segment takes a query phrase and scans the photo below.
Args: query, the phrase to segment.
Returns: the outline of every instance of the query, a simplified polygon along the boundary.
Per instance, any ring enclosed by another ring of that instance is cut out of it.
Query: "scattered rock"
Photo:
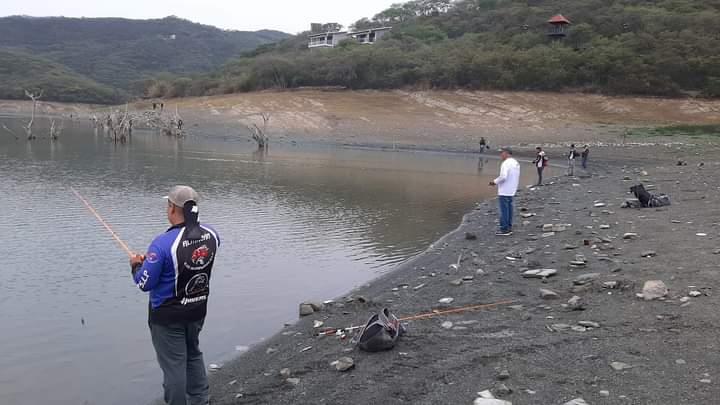
[[[451,297],[447,297],[445,298],[441,298],[438,302],[441,304],[451,304],[454,300],[455,299]]]
[[[341,357],[341,358],[331,364],[336,368],[337,371],[344,372],[353,369],[355,366],[354,360],[352,358],[348,357]]]
[[[565,250],[573,250],[578,248],[578,246],[577,245],[565,244],[563,248]]]
[[[597,279],[601,275],[598,273],[588,273],[579,276],[574,279],[573,282],[574,285],[585,285],[591,283]]]
[[[610,392],[606,390],[602,390],[598,392],[601,397],[606,397],[606,398],[610,396]]]
[[[300,383],[300,379],[298,378],[287,378],[285,381],[290,384],[293,385],[298,385]]]
[[[703,295],[703,293],[699,291],[697,291],[693,290],[695,291],[690,291],[688,295],[691,297],[698,297]]]
[[[626,233],[623,235],[623,239],[628,240],[635,239],[639,236],[638,235],[637,233]]]
[[[571,327],[571,325],[562,323],[556,323],[558,324],[553,324],[552,323],[551,328],[556,331],[560,331],[569,330]]]
[[[559,298],[559,295],[555,292],[551,290],[547,289],[540,289],[540,292],[541,298],[546,300],[557,299]]]
[[[596,322],[590,321],[580,321],[577,323],[581,326],[588,328],[600,328],[600,324]]]
[[[588,405],[588,403],[582,398],[576,398],[572,400],[562,405]]]
[[[457,279],[450,281],[450,284],[454,286],[459,286],[463,284],[463,280],[461,279]]]
[[[474,280],[474,276],[468,275],[469,276],[464,276],[462,279],[462,281],[467,282],[472,281]]]
[[[645,282],[642,292],[642,297],[647,301],[665,297],[669,292],[667,287],[663,281],[657,280],[651,280]]]
[[[601,226],[600,224],[600,229],[605,230],[612,228],[609,226],[611,225],[606,224],[602,224]]]
[[[284,368],[280,370],[280,376],[286,379],[290,377],[291,375],[291,370],[288,368]]]
[[[494,387],[493,392],[494,394],[500,397],[504,397],[510,395],[513,391],[503,383],[499,383]]]
[[[223,366],[214,363],[210,363],[212,364],[209,364],[208,369],[211,371],[217,371],[221,369],[222,367]]]
[[[614,362],[610,363],[610,365],[614,370],[619,371],[620,371],[633,368],[634,367],[630,365],[622,362]]]
[[[568,300],[568,308],[574,311],[581,311],[585,309],[585,303],[583,299],[578,296],[574,296]]]
[[[595,207],[597,208],[606,207],[606,204],[601,202],[597,202],[599,203],[595,203],[594,206]]]
[[[657,254],[656,252],[652,250],[650,250],[642,252],[641,257],[646,258],[654,257],[658,255]]]
[[[466,232],[465,235],[465,239],[468,240],[477,240],[477,235],[474,233],[470,232]]]
[[[503,370],[498,374],[497,379],[501,381],[502,381],[506,380],[510,378],[510,374],[508,370]]]
[[[453,327],[453,323],[449,321],[446,321],[441,324],[441,326],[442,328],[447,329],[451,329]]]
[[[534,213],[522,213],[519,215],[523,218],[530,218],[536,216],[536,214]]]
[[[319,328],[323,326],[324,324],[324,322],[319,320],[314,320],[313,324],[313,328]]]
[[[473,403],[473,405],[512,405],[512,403],[508,401],[498,399],[490,398],[477,398]]]
[[[617,281],[606,281],[608,282],[603,282],[603,288],[610,289],[614,289],[618,288],[619,284]]]
[[[523,278],[547,278],[553,276],[557,274],[557,270],[553,269],[538,269],[534,270],[528,270],[522,273]]]
[[[679,359],[675,360],[675,362],[677,365],[684,365],[688,363],[683,359]]]

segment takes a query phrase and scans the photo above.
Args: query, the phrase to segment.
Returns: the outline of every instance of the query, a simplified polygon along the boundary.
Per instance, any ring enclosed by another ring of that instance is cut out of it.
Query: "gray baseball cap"
[[[195,202],[197,204],[199,201],[199,196],[197,192],[192,188],[188,186],[179,185],[174,187],[173,187],[165,198],[175,205],[179,207],[183,207],[186,202],[191,201]]]
[[[513,154],[512,148],[508,147],[503,147],[499,149],[499,152],[506,152],[511,155]]]

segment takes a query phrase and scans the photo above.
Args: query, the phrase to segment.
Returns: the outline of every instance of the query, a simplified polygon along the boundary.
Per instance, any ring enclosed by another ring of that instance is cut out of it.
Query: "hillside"
[[[230,59],[258,46],[287,38],[287,34],[275,31],[260,31],[256,32],[228,31],[172,17],[155,20],[134,20],[115,18],[66,18],[60,17],[40,18],[15,16],[0,19],[0,48],[15,50],[42,57],[63,65],[78,74],[108,86],[126,91],[131,90],[145,78],[163,73],[188,74],[208,71],[217,68]]]
[[[392,33],[371,47],[347,41],[334,49],[307,49],[306,33],[273,46],[266,46],[227,65],[222,69],[194,81],[192,86],[183,81],[161,80],[149,84],[146,90],[152,94],[198,95],[308,86],[339,86],[355,89],[413,88],[574,91],[643,95],[679,96],[686,95],[720,96],[720,43],[716,25],[720,18],[720,0],[612,0],[457,0],[417,0],[395,5],[371,18],[359,20],[356,27],[393,26]],[[560,12],[572,22],[566,39],[554,40],[548,36],[548,19]]]
[[[24,90],[35,91],[43,90],[43,100],[68,101],[74,101],[81,100],[87,103],[109,103],[121,101],[121,95],[114,89],[72,72],[62,65],[44,58],[30,55],[20,52],[0,49],[0,99],[21,99],[25,98]]]

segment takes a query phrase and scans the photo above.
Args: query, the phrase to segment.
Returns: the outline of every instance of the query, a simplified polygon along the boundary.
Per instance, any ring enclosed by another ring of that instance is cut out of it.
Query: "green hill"
[[[44,58],[25,54],[21,52],[4,50],[0,49],[0,99],[26,99],[24,90],[35,91],[43,90],[43,100],[65,101],[70,102],[81,101],[89,103],[112,103],[121,101],[121,94],[112,88],[98,83],[69,70],[65,67],[57,63]]]
[[[275,31],[260,31],[254,32],[228,31],[172,17],[155,20],[134,20],[115,18],[70,18],[56,17],[42,18],[14,16],[0,19],[0,49],[14,50],[48,59],[63,65],[76,73],[108,86],[130,92],[144,78],[162,73],[187,74],[210,71],[246,51],[254,49],[258,46],[287,38],[287,34]]]
[[[147,91],[159,96],[166,91],[176,95],[199,95],[273,88],[308,86],[343,86],[355,89],[383,89],[407,87],[530,90],[574,90],[603,93],[672,96],[688,94],[720,97],[720,0],[458,0],[418,0],[393,6],[371,18],[358,21],[359,27],[393,25],[392,33],[374,45],[363,45],[347,42],[334,49],[306,49],[306,33],[272,46],[265,46],[228,64],[222,69],[194,80],[157,80],[148,84]],[[554,40],[547,35],[549,18],[560,13],[572,22],[567,38]]]

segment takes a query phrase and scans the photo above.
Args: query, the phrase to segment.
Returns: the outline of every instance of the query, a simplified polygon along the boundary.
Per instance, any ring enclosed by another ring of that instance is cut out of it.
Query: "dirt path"
[[[493,202],[482,204],[466,217],[461,227],[409,264],[339,299],[324,310],[304,318],[213,374],[212,389],[215,404],[471,404],[484,389],[514,404],[563,404],[578,397],[590,404],[711,404],[720,399],[718,343],[718,265],[720,242],[720,176],[720,152],[707,148],[699,158],[692,149],[644,148],[596,152],[593,177],[557,179],[553,185],[521,192],[516,204],[535,216],[517,219],[515,236],[499,239],[494,234],[496,215]],[[487,310],[412,322],[394,350],[373,355],[355,350],[347,340],[314,336],[313,321],[320,320],[327,326],[349,326],[364,322],[371,313],[385,306],[401,316],[449,307],[438,302],[443,297],[455,298],[450,307],[510,300],[515,303]],[[630,185],[640,181],[672,196],[673,205],[665,209],[619,209]],[[647,280],[663,280],[670,292],[663,300],[646,301],[637,297]],[[556,269],[558,274],[545,280],[522,277],[527,269]],[[355,368],[341,374],[330,364],[344,355],[354,359]],[[542,224],[571,224],[565,231],[543,235]],[[574,267],[569,264],[578,254],[587,258],[587,266]],[[540,288],[558,293],[555,299],[541,299]],[[583,310],[574,310],[567,300],[579,296]],[[466,232],[476,233],[478,240],[466,240]],[[675,166],[677,159],[687,159],[688,166]],[[623,239],[624,233],[637,233],[637,238]],[[462,255],[459,269],[450,268]],[[287,367],[290,378],[279,373]],[[654,257],[641,257],[652,249]],[[320,300],[332,297],[307,297]]]

